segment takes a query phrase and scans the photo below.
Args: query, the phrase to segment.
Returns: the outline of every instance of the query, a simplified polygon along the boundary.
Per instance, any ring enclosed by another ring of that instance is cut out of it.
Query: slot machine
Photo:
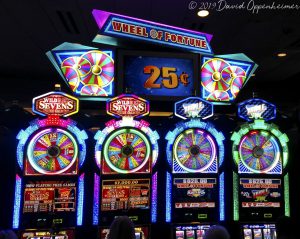
[[[238,113],[239,117],[249,122],[239,126],[239,129],[232,134],[231,139],[233,144],[232,149],[233,159],[236,167],[233,173],[233,220],[241,222],[242,238],[253,239],[263,239],[267,238],[272,239],[276,239],[276,227],[275,223],[278,217],[285,215],[290,216],[289,199],[289,176],[286,168],[288,161],[288,138],[286,134],[281,132],[276,124],[266,122],[276,118],[276,106],[262,99],[254,98],[238,104]]]
[[[224,135],[213,126],[215,125],[205,120],[213,115],[213,105],[210,103],[198,97],[191,97],[175,103],[175,115],[184,120],[176,124],[174,130],[168,132],[165,138],[168,141],[166,150],[169,170],[166,174],[166,222],[171,224],[173,238],[180,239],[202,239],[206,231],[211,225],[216,223],[225,219],[224,185],[224,172],[222,168],[222,164],[224,159]]]
[[[93,225],[99,225],[99,237],[104,239],[109,227],[115,217],[123,215],[129,216],[136,226],[136,238],[149,238],[150,234],[150,224],[156,222],[157,218],[157,172],[153,172],[153,168],[156,163],[158,155],[158,143],[159,135],[149,127],[149,123],[143,120],[138,120],[134,119],[149,114],[149,103],[145,100],[134,95],[128,95],[124,94],[107,101],[106,108],[108,114],[122,119],[119,120],[112,119],[106,123],[106,128],[97,132],[94,137],[96,141],[95,152],[95,160],[100,172],[94,174],[94,192]]]
[[[80,129],[75,121],[67,117],[79,112],[79,103],[77,99],[58,90],[38,96],[33,99],[32,111],[36,114],[42,116],[30,122],[28,127],[18,133],[17,137],[18,141],[17,150],[17,165],[18,171],[16,175],[15,193],[13,217],[13,228],[20,232],[20,238],[65,238],[72,239],[75,235],[75,227],[82,225],[83,221],[84,185],[84,172],[82,172],[82,167],[85,161],[86,147],[85,141],[88,137],[85,131]]]

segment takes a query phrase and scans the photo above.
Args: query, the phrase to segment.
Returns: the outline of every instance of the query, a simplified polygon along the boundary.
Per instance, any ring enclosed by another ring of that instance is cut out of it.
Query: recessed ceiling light
[[[201,17],[205,17],[209,15],[209,11],[205,10],[199,10],[197,13],[198,16]]]
[[[283,57],[287,56],[287,53],[283,52],[281,52],[276,55],[279,57]]]

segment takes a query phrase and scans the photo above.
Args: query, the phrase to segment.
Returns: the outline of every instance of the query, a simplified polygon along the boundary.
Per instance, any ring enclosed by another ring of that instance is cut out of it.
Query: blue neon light
[[[84,172],[83,175],[82,173],[78,179],[78,191],[77,212],[77,226],[82,226],[83,218],[83,213],[84,195]]]
[[[172,187],[172,181],[171,174],[167,172],[166,175],[166,215],[165,213],[166,218],[166,222],[171,222],[171,212],[172,214],[171,203]]]
[[[152,175],[152,194],[151,201],[152,205],[151,210],[151,221],[152,223],[156,223],[157,219],[157,171],[156,173]]]
[[[19,228],[20,218],[20,213],[21,199],[21,195],[22,179],[17,173],[16,176],[15,193],[14,199],[14,203],[13,218],[12,228],[14,229],[18,229]]]
[[[99,190],[100,182],[100,178],[95,172],[94,177],[94,189],[93,206],[93,225],[98,225],[99,221]]]
[[[224,186],[225,188],[224,177],[224,172],[222,172],[219,176],[219,209],[220,213],[219,218],[220,221],[224,221],[225,219],[225,190]]]

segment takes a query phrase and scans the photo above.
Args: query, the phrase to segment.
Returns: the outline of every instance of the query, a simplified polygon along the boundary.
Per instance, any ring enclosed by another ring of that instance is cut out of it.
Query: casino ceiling
[[[300,76],[300,10],[259,10],[257,14],[249,10],[225,9],[225,1],[222,2],[224,10],[211,10],[209,16],[205,18],[198,18],[196,11],[203,3],[195,0],[191,6],[191,1],[179,0],[129,0],[125,1],[81,0],[39,0],[33,1],[11,0],[1,0],[0,5],[1,43],[0,47],[1,97],[6,104],[16,99],[23,105],[29,105],[32,97],[52,90],[54,83],[60,83],[65,87],[63,80],[59,76],[46,56],[45,52],[64,42],[70,42],[101,47],[92,41],[97,32],[97,27],[91,13],[92,9],[98,9],[126,15],[180,27],[213,34],[211,44],[215,54],[244,53],[260,66],[240,94],[238,100],[250,98],[253,92],[257,92],[258,96],[266,99],[278,105],[279,109],[287,113],[299,110],[300,104],[299,80]],[[281,51],[287,52],[287,56],[280,58],[276,54]],[[156,46],[153,50],[168,51],[168,48],[161,49]],[[233,5],[234,1],[227,0],[227,5]],[[217,1],[209,1],[213,3],[222,4]],[[244,4],[249,4],[250,0],[246,0]],[[251,1],[256,4],[262,1]],[[285,0],[280,3],[291,3]],[[148,46],[149,50],[153,46]]]

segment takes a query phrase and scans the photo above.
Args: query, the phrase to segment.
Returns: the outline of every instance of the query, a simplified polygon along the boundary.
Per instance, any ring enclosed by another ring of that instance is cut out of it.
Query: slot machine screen
[[[148,228],[149,227],[135,227],[135,239],[144,239],[148,238],[148,233],[149,235]],[[109,229],[102,229],[100,232],[100,239],[106,239],[109,232]]]
[[[69,182],[61,181],[47,181],[43,182],[30,182],[25,185],[24,196],[24,200],[23,213],[38,213],[63,212],[75,212],[76,206],[76,182],[67,181]]]
[[[31,231],[26,231],[21,234],[21,239],[74,239],[74,230],[69,229],[67,230],[62,230],[54,234],[49,231],[41,231],[37,230]]]
[[[218,197],[217,178],[174,178],[173,184],[174,188],[174,198],[175,208],[215,208]]]
[[[189,226],[180,226],[176,227],[175,235],[176,239],[203,239],[206,231],[209,229],[210,225],[191,225]]]
[[[240,178],[240,190],[241,204],[242,208],[281,208],[282,194],[281,179],[270,179],[262,178],[258,179],[252,178]]]
[[[150,201],[150,179],[125,179],[121,180],[102,180],[102,193],[101,210],[104,211],[122,210],[135,209],[149,209]]]

